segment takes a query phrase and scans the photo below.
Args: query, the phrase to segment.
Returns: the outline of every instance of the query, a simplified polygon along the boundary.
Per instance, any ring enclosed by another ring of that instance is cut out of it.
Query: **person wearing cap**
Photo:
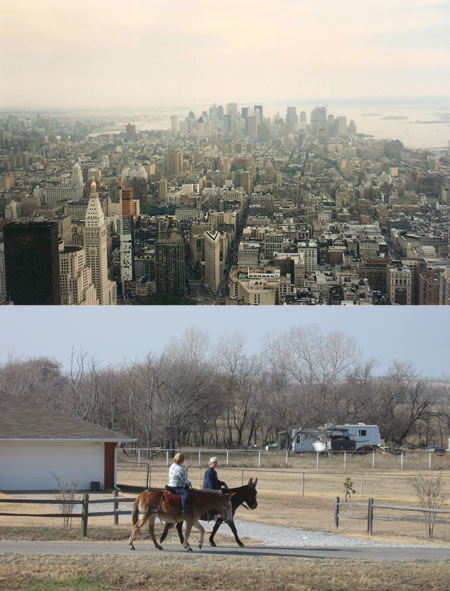
[[[209,466],[205,472],[204,477],[203,484],[203,488],[205,489],[220,490],[222,487],[227,488],[225,482],[219,480],[215,469],[217,465],[218,461],[217,457],[211,457],[209,461]]]
[[[181,507],[184,518],[191,516],[191,493],[190,488],[191,482],[187,479],[186,470],[182,465],[184,461],[184,454],[178,452],[174,457],[171,465],[169,469],[169,476],[168,489],[175,494],[181,497]]]

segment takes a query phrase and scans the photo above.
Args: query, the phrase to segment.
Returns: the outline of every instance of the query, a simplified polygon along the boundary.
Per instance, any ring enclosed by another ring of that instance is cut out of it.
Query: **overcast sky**
[[[449,96],[449,0],[265,0],[76,0],[0,0],[1,35],[0,40],[0,108],[18,108],[142,106],[157,104],[183,105],[209,102],[246,101],[297,101],[310,98]]]
[[[238,331],[247,336],[247,353],[255,353],[261,350],[268,335],[274,331],[286,333],[291,327],[316,325],[325,334],[333,330],[340,330],[354,337],[361,351],[363,360],[376,359],[377,373],[382,374],[393,360],[412,362],[422,377],[450,378],[449,352],[450,314],[448,307],[395,307],[363,306],[351,309],[333,306],[301,307],[216,307],[212,306],[166,307],[47,307],[0,306],[0,363],[7,361],[9,356],[21,359],[40,356],[47,356],[60,362],[67,367],[72,348],[88,352],[104,365],[115,365],[144,359],[149,352],[158,353],[173,339],[181,338],[186,329],[195,326],[208,334],[212,346],[222,337]]]

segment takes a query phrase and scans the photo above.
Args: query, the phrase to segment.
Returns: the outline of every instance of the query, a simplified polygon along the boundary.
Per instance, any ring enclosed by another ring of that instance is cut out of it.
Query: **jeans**
[[[175,494],[180,496],[181,498],[181,504],[182,512],[184,513],[189,511],[190,510],[191,498],[191,494],[189,490],[187,488],[183,487],[171,487],[171,489]]]

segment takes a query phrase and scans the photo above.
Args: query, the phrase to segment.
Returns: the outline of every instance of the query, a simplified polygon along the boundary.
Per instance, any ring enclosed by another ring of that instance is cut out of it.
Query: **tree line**
[[[248,354],[244,336],[238,332],[211,342],[207,334],[193,327],[158,354],[149,353],[144,360],[117,367],[103,365],[87,352],[73,350],[67,370],[59,363],[46,357],[22,360],[10,359],[0,366],[0,391],[27,398],[49,407],[62,409],[90,422],[135,438],[140,447],[161,447],[174,449],[184,446],[204,446],[222,448],[250,447],[276,441],[281,431],[290,433],[294,427],[315,427],[328,423],[355,423],[378,424],[383,438],[394,444],[409,443],[446,445],[450,425],[450,390],[448,385],[432,383],[419,377],[411,363],[394,360],[384,377],[375,375],[376,362],[363,359],[354,338],[339,330],[325,334],[316,326],[306,326],[271,335],[257,353]]]

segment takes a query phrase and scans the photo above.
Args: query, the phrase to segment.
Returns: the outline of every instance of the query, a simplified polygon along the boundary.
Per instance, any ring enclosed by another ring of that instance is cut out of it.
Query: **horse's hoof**
[[[192,548],[190,547],[188,547],[184,549],[188,552],[192,552]]]
[[[216,545],[214,541],[210,539],[209,541],[211,546],[214,547],[216,547]]]
[[[132,545],[129,547],[131,548],[129,549],[134,551],[135,549],[136,548]]]
[[[157,549],[162,551],[164,549],[160,544],[159,546],[158,544]]]
[[[238,542],[239,546],[241,547],[245,547],[245,546],[242,542]]]
[[[201,551],[202,548],[202,544],[199,544],[198,547]]]

